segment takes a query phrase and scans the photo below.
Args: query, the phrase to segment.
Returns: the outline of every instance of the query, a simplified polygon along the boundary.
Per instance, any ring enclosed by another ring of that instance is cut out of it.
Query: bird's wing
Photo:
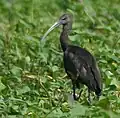
[[[76,71],[76,74],[81,74],[81,76],[86,76],[87,75],[87,71],[91,69],[89,69],[89,64],[87,62],[82,56],[78,55],[75,54],[71,52],[72,53],[70,53],[66,55],[67,57],[67,63],[69,61],[70,62],[69,65],[70,63],[69,68],[72,64],[72,69]],[[72,72],[74,72],[73,70]]]
[[[94,81],[97,85],[98,89],[101,89],[101,79],[100,72],[95,59],[91,56],[92,60],[92,62],[91,63],[87,63],[90,61],[87,61],[84,57],[79,55],[75,55],[74,53],[69,53],[69,59],[72,65],[74,65],[73,68],[74,66],[74,70],[76,70],[80,75],[80,76],[84,78],[85,80],[82,81],[87,81],[85,82],[90,81]]]
[[[101,80],[101,76],[100,71],[97,64],[95,59],[93,58],[91,69],[91,71],[97,84],[100,90],[101,88],[102,90]]]

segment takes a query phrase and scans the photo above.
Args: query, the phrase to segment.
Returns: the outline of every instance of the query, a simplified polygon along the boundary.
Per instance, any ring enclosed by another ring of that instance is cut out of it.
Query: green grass
[[[107,1],[103,0],[81,0],[82,2],[79,0],[0,0],[0,118],[5,118],[65,118],[119,118],[120,114],[120,7],[119,0],[111,0]],[[90,51],[96,58],[100,68],[102,76],[103,82],[103,95],[99,101],[93,101],[93,105],[89,106],[86,100],[87,96],[87,92],[85,88],[79,101],[72,104],[68,102],[68,95],[72,90],[71,83],[64,71],[63,62],[62,58],[63,54],[60,46],[59,37],[61,28],[55,30],[51,33],[47,37],[45,42],[41,42],[40,39],[50,26],[64,13],[71,13],[73,16],[73,30],[70,39],[73,44],[83,47]]]

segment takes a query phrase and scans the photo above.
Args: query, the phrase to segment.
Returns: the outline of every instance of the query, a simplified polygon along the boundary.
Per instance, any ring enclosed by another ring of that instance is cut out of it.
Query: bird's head
[[[72,23],[72,16],[69,14],[65,14],[61,16],[58,22],[59,22],[60,25],[66,25]]]
[[[63,25],[63,27],[66,26],[67,28],[67,30],[71,30],[72,28],[72,15],[68,14],[65,14],[61,16],[58,21],[53,24],[44,35],[42,38],[42,40],[45,39],[46,36],[55,28],[61,25]]]

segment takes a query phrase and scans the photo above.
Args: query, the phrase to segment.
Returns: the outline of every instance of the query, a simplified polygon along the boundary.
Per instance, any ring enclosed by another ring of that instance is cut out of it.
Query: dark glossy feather
[[[86,84],[84,85],[88,86],[88,88],[96,93],[96,95],[100,95],[101,93],[101,88],[100,73],[95,60],[93,56],[86,50],[82,48],[75,46],[69,45],[65,51],[64,54],[64,65],[66,73],[69,75],[73,82],[74,81],[78,81],[75,83],[81,82],[79,83]]]

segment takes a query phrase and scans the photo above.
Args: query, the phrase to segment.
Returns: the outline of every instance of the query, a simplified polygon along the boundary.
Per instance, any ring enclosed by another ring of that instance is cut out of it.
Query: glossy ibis
[[[82,48],[77,46],[71,45],[68,42],[69,38],[68,37],[70,30],[72,30],[72,16],[68,14],[63,14],[58,21],[50,28],[49,29],[45,34],[42,39],[43,41],[48,34],[50,32],[56,27],[63,25],[63,28],[60,37],[60,41],[62,49],[64,53],[63,62],[64,60],[64,67],[67,74],[70,78],[72,82],[73,86],[73,96],[76,101],[80,96],[80,94],[78,98],[77,97],[75,93],[75,88],[79,88],[80,86],[80,84],[86,85],[88,88],[88,102],[92,101],[91,100],[90,97],[90,92],[92,91],[96,93],[98,100],[102,90],[101,83],[101,79],[100,72],[95,59],[92,55],[91,53],[86,50]],[[80,93],[81,95],[81,92]]]

